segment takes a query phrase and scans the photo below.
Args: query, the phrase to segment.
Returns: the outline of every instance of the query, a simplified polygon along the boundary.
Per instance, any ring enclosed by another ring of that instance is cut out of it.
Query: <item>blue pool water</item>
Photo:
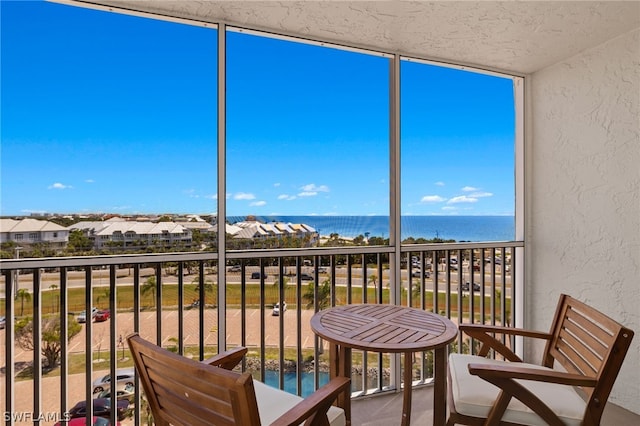
[[[314,373],[302,373],[302,396],[305,397],[314,392]],[[297,387],[296,372],[284,373],[284,391],[297,395]],[[272,370],[265,370],[265,383],[273,387],[279,388],[279,372]],[[327,383],[329,379],[329,374],[325,372],[319,372],[319,385],[321,386]]]

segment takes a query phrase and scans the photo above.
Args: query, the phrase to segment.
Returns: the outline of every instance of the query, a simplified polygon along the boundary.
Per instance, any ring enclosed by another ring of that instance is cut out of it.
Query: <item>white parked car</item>
[[[276,303],[273,308],[272,316],[279,316],[280,314],[280,304],[278,303]],[[283,314],[286,310],[287,306],[286,302],[283,302],[282,309]]]
[[[116,371],[117,377],[117,382],[118,388],[124,387],[128,385],[130,386],[134,386],[135,378],[135,372],[134,368],[129,368],[127,369],[121,369]],[[94,394],[102,392],[111,388],[111,378],[110,374],[107,374],[93,381],[93,392]]]

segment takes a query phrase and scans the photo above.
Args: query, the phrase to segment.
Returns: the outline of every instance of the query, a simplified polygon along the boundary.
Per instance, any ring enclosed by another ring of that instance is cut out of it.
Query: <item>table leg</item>
[[[446,347],[442,347],[434,350],[434,389],[433,412],[433,425],[445,425],[446,415],[446,402],[447,398],[446,391]]]
[[[401,424],[403,426],[409,426],[410,424],[411,411],[412,399],[413,363],[413,353],[409,352],[404,352],[404,375],[403,408]]]

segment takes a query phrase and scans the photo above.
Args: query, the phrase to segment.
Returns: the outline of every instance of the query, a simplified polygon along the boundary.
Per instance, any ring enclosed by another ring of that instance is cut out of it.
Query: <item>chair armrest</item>
[[[343,377],[336,377],[299,403],[286,413],[281,416],[270,425],[275,426],[286,426],[299,425],[306,420],[305,426],[310,425],[328,425],[327,412],[340,393],[349,388],[351,379]]]
[[[489,412],[484,424],[493,426],[501,424],[501,420],[512,398],[516,398],[541,417],[545,424],[554,425],[564,425],[555,412],[541,399],[541,395],[536,395],[522,381],[534,381],[573,386],[582,386],[593,387],[598,383],[595,378],[552,370],[527,367],[522,367],[522,364],[514,363],[505,363],[501,365],[496,365],[476,363],[469,363],[468,367],[469,373],[477,376],[498,387],[500,391]]]
[[[573,386],[594,387],[597,383],[597,379],[592,377],[553,370],[523,367],[517,364],[506,364],[502,365],[475,363],[469,363],[468,367],[470,374],[478,376],[495,384],[493,379],[516,379],[538,381]]]
[[[473,338],[483,342],[478,355],[483,357],[487,355],[490,349],[492,349],[499,353],[508,360],[514,362],[523,362],[512,350],[507,347],[499,340],[495,338],[492,334],[498,334],[517,335],[525,337],[550,340],[552,336],[550,333],[524,329],[480,324],[459,324],[459,330]]]
[[[238,347],[233,349],[223,352],[200,362],[225,369],[231,370],[237,366],[247,352],[247,347]]]

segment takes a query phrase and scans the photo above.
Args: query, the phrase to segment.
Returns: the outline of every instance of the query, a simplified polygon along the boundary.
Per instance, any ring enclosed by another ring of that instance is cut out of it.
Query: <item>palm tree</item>
[[[141,294],[144,295],[148,293],[151,293],[153,302],[155,306],[156,282],[155,276],[150,276],[141,287]]]
[[[377,278],[378,278],[376,274],[370,274],[368,278],[368,283],[374,284],[373,285],[375,290],[377,287]]]
[[[21,301],[21,309],[20,316],[23,316],[24,305],[25,301],[30,302],[31,300],[31,295],[27,289],[19,289],[16,294],[16,297],[20,299]]]
[[[318,298],[317,304],[318,310],[322,310],[326,308],[330,305],[330,295],[331,293],[330,282],[328,278],[319,285],[317,290]],[[307,308],[310,309],[314,307],[315,297],[315,286],[314,282],[310,282],[307,287],[306,291],[302,296],[307,302]]]
[[[210,293],[214,291],[215,287],[215,283],[208,279],[205,279],[203,284],[203,288],[205,293],[205,301],[201,301],[206,305],[206,293]],[[200,275],[198,272],[192,281],[192,284],[196,284],[194,290],[197,295],[199,295],[200,289]]]

